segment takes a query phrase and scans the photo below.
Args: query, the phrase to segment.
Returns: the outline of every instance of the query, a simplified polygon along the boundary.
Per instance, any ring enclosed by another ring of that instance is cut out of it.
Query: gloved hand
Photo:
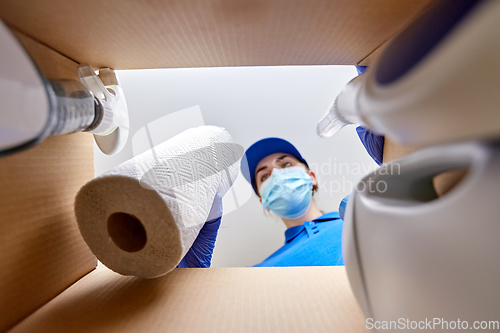
[[[364,73],[368,68],[368,66],[359,66],[355,65],[355,67],[357,71],[358,75],[360,75]]]
[[[350,196],[348,195],[345,197],[344,197],[340,203],[339,208],[339,214],[342,220],[344,220],[344,218],[346,206]]]
[[[359,125],[356,129],[358,135],[363,145],[369,154],[379,166],[383,163],[383,150],[385,139],[384,141],[384,136],[374,134],[367,129]],[[364,73],[365,73],[369,66],[355,66],[359,76]]]
[[[212,256],[219,227],[221,222],[222,212],[222,196],[218,193],[217,193],[211,208],[210,212],[204,225],[190,249],[178,265],[177,268],[206,268],[210,267]]]
[[[377,135],[371,132],[367,129],[359,125],[356,129],[358,135],[363,145],[368,153],[376,163],[380,166],[383,162],[383,150],[385,141],[384,136]]]

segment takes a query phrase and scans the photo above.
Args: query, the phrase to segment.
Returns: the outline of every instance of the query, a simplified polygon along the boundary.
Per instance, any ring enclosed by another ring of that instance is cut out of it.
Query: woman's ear
[[[309,171],[307,173],[311,176],[312,180],[313,186],[317,185],[317,181],[315,173],[311,170],[307,170]]]

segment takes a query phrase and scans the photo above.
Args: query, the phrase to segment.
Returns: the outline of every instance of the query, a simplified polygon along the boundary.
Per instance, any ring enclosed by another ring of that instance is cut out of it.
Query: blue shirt
[[[302,225],[289,228],[285,231],[285,244],[279,249],[261,263],[253,267],[271,267],[294,266],[330,266],[343,265],[342,249],[341,245],[342,237],[342,230],[343,222],[338,212],[330,212],[312,221],[307,221]]]

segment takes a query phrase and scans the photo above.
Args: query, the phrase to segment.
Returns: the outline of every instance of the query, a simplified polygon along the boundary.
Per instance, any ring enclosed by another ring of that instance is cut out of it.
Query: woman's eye
[[[261,181],[262,182],[264,182],[269,176],[270,175],[266,174],[262,176]]]
[[[290,162],[286,162],[281,166],[284,168],[291,166],[292,166],[292,163]]]

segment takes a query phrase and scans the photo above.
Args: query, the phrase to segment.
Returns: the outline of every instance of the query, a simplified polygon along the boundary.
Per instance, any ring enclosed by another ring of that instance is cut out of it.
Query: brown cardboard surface
[[[383,162],[386,163],[403,156],[409,154],[422,148],[422,147],[415,146],[403,145],[396,143],[389,139],[390,138],[385,137],[384,143],[383,158]]]
[[[73,211],[73,200],[78,189],[94,176],[93,163],[93,140],[91,135],[81,133],[47,139],[36,147],[14,155],[0,158],[0,331],[4,331],[47,302],[96,266],[96,260],[82,239],[78,230]],[[76,75],[76,63],[24,36],[18,35],[44,72],[51,77],[67,78]]]
[[[433,179],[433,184],[437,194],[440,196],[444,195],[457,185],[465,176],[468,170],[458,169],[460,170],[454,170],[436,175]],[[416,151],[424,147],[403,145],[395,143],[386,137],[385,138],[384,148],[383,155],[383,162],[385,163]]]
[[[377,48],[371,53],[366,57],[359,62],[358,65],[363,66],[370,66],[374,65],[376,60],[381,54],[390,41],[390,38],[389,40],[385,42]]]
[[[78,80],[77,68],[78,64],[69,58],[44,45],[14,28],[10,27],[14,33],[29,53],[31,57],[36,63],[41,72],[49,78],[54,79],[74,79]]]
[[[468,169],[456,169],[446,172],[442,173],[438,175],[433,178],[433,184],[435,189],[438,196],[443,196],[454,188],[467,174]]]
[[[344,267],[308,267],[260,268],[246,267],[239,268],[177,269],[163,277],[147,280],[121,276],[105,268],[99,268],[87,275],[14,328],[11,333],[28,332],[170,332],[250,332],[335,332],[350,333],[370,332],[365,327],[365,319],[355,300],[348,283]]]
[[[0,0],[0,17],[12,26],[78,62],[90,62],[95,68],[108,67],[119,69],[176,67],[232,66],[357,64],[416,16],[432,0],[253,0],[152,0],[146,1],[124,0],[89,0],[85,1],[67,0]]]

